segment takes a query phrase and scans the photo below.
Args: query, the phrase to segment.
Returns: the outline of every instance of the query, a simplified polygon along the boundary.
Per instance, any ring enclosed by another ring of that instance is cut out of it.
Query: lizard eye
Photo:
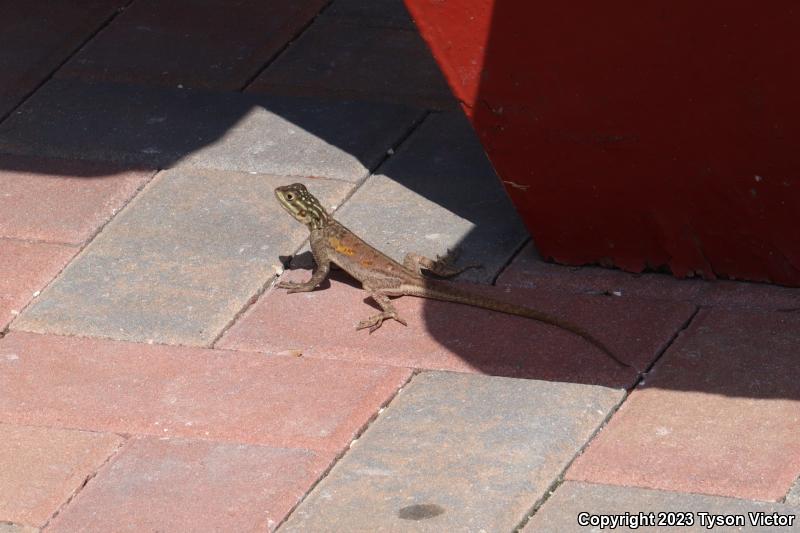
[[[294,199],[294,195],[291,193],[287,193],[286,198],[290,201]]]

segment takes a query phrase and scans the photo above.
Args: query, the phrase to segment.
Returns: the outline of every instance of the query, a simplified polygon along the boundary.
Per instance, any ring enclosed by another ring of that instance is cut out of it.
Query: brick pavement
[[[95,0],[59,4],[37,1],[6,5],[1,27],[0,138],[0,532],[71,531],[590,531],[577,516],[667,511],[692,513],[697,531],[701,513],[747,517],[749,512],[788,517],[800,514],[799,290],[731,281],[676,280],[661,274],[632,275],[596,267],[566,268],[541,261],[399,0],[270,2]],[[271,198],[275,185],[303,181],[349,226],[396,259],[413,250],[432,256],[458,246],[460,264],[484,264],[461,278],[477,291],[538,307],[583,325],[635,368],[621,370],[578,337],[528,320],[411,297],[397,301],[410,326],[389,323],[372,335],[351,328],[373,310],[362,293],[339,271],[316,292],[290,295],[272,289],[275,280],[308,277],[305,232]]]

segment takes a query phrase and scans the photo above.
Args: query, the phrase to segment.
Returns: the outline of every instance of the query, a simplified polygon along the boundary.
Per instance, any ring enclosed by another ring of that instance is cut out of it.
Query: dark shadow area
[[[406,106],[356,101],[324,102],[314,99],[229,93],[53,79],[46,84],[15,113],[0,125],[0,150],[5,153],[58,158],[103,161],[132,168],[167,169],[181,162],[217,169],[287,175],[314,175],[353,180],[363,177],[383,159],[387,150],[404,135],[422,113]],[[296,157],[297,153],[306,153],[309,157]]]
[[[28,2],[15,2],[11,0],[2,0],[0,6],[0,70],[3,74],[0,78],[0,121],[4,118],[70,57],[81,45],[89,40],[109,22],[131,0],[98,0],[49,2],[42,0],[35,0]]]

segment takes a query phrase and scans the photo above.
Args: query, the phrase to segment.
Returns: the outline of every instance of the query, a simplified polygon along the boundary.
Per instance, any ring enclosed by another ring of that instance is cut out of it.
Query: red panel
[[[605,263],[633,271],[667,266],[675,275],[723,276],[800,286],[800,5],[791,0],[765,2],[723,0],[655,2],[632,0],[543,2],[536,0],[406,0],[407,4],[544,256],[569,264]]]

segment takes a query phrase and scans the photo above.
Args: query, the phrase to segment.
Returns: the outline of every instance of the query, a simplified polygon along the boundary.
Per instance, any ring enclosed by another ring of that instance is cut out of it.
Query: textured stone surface
[[[573,482],[566,482],[560,486],[531,519],[522,531],[526,533],[538,532],[549,533],[599,531],[599,527],[579,526],[577,522],[578,515],[583,512],[599,515],[618,515],[644,513],[654,513],[658,521],[657,513],[691,513],[695,525],[675,527],[638,527],[638,531],[680,532],[697,533],[710,530],[702,525],[700,513],[719,515],[744,515],[745,527],[733,527],[715,526],[712,531],[737,531],[784,532],[798,528],[798,510],[784,505],[703,495]],[[794,516],[794,527],[752,527],[747,514],[760,512]],[[618,530],[629,531],[627,527],[618,527]],[[607,532],[613,530],[606,527]]]
[[[41,530],[30,526],[26,526],[18,524],[14,524],[9,522],[0,522],[0,533],[37,533]]]
[[[783,287],[775,285],[742,282],[719,281],[715,282],[705,282],[705,288],[696,300],[698,305],[757,310],[766,310],[795,313],[800,312],[800,288]]]
[[[48,428],[18,426],[0,423],[0,520],[24,525],[42,527],[49,519],[122,443],[123,439],[118,435]],[[4,358],[0,355],[0,365],[5,366]]]
[[[8,237],[78,244],[90,238],[96,230],[120,209],[151,176],[154,172],[138,171],[127,171],[107,164],[54,159],[38,159],[0,155],[0,237]]]
[[[543,262],[532,243],[528,243],[507,267],[497,279],[497,284],[503,286],[521,287],[586,294],[608,294],[625,297],[642,297],[660,299],[693,301],[702,290],[703,280],[679,280],[665,274],[649,274],[635,275],[615,269],[589,266],[583,267],[573,267]]]
[[[357,21],[346,17],[323,17],[318,19],[248,87],[248,91],[267,92],[275,94],[306,95],[328,98],[332,96],[397,102],[424,107],[442,108],[455,106],[455,102],[444,79],[423,40],[415,30],[365,24],[366,16]]]
[[[48,530],[60,532],[101,531],[272,531],[324,470],[332,459],[331,455],[302,450],[272,448],[239,444],[177,439],[136,438],[109,464],[98,475],[54,521]]]
[[[24,526],[19,524],[13,524],[10,522],[0,522],[0,533],[39,533],[39,527]]]
[[[786,496],[786,501],[789,505],[793,505],[800,506],[800,476],[794,483]]]
[[[506,196],[497,176],[469,122],[460,111],[435,113],[428,116],[422,125],[411,135],[394,156],[387,160],[378,171],[394,180],[419,190],[431,184],[424,183],[428,180],[441,181],[450,181],[451,193],[457,195],[465,193],[457,189],[467,187],[480,187],[482,193],[495,202]],[[444,202],[448,202],[448,196],[441,191],[436,199]],[[513,210],[513,204],[506,200],[508,207]],[[458,206],[454,200],[450,200],[454,208]]]
[[[397,105],[361,102],[321,102],[310,99],[209,92],[52,79],[0,127],[0,152],[121,162],[129,165],[160,169],[182,163],[226,170],[250,171],[296,176],[314,175],[355,181],[364,177],[419,116],[419,111]]]
[[[791,505],[800,507],[800,477],[798,477],[794,484],[788,493],[785,499],[786,503]]]
[[[508,531],[518,524],[621,399],[623,392],[600,387],[444,373],[424,373],[415,377],[289,518],[285,531]]]
[[[379,168],[380,175],[370,177],[335,216],[364,239],[400,262],[408,251],[433,257],[446,253],[448,248],[458,248],[461,252],[457,264],[480,264],[484,269],[466,271],[460,278],[484,282],[491,281],[520,247],[528,235],[468,123],[460,112],[431,115],[392,158]]]
[[[238,90],[268,62],[325,4],[325,0],[266,2],[258,0],[242,0],[235,2],[223,0],[173,0],[166,2],[155,0],[138,0],[58,71],[57,77],[78,77],[84,79],[155,84],[225,90]]]
[[[336,0],[324,11],[323,16],[347,18],[353,23],[367,26],[401,28],[414,30],[416,27],[402,0],[373,0],[366,2],[359,0]]]
[[[409,370],[285,356],[269,357],[220,351],[11,332],[0,341],[0,420],[29,425],[61,425],[75,428],[170,437],[178,436],[320,450],[341,450],[378,409],[410,376]]]
[[[40,83],[86,39],[104,23],[120,7],[126,4],[126,0],[88,0],[64,2],[54,2],[46,0],[30,0],[23,2],[3,2],[0,20],[0,87],[0,117],[6,114]]]
[[[187,168],[163,172],[115,218],[84,252],[20,319],[15,328],[28,331],[97,336],[136,341],[152,341],[171,344],[208,345],[275,273],[280,264],[279,255],[291,254],[305,239],[307,230],[284,212],[275,199],[272,189],[295,179]],[[349,184],[327,180],[305,180],[328,206],[339,204],[349,189]]]
[[[498,285],[594,294],[601,293],[625,297],[640,297],[678,301],[689,301],[697,305],[760,310],[795,311],[800,309],[800,289],[764,284],[719,280],[711,281],[696,279],[676,279],[669,275],[652,273],[636,275],[617,270],[597,267],[570,267],[542,262],[532,244],[528,244],[502,273],[497,281]]]
[[[568,472],[568,479],[765,500],[781,500],[800,472],[800,442],[797,430],[800,425],[800,382],[798,378],[797,349],[800,344],[800,316],[787,313],[730,312],[713,310],[701,312],[646,378],[645,387],[635,390],[609,424]]]
[[[41,243],[33,243],[0,238],[0,332],[4,329],[30,301],[42,289],[52,280],[77,251],[75,247],[57,244]]]
[[[397,298],[393,303],[408,324],[408,328],[389,320],[374,334],[353,330],[357,322],[377,311],[363,302],[367,294],[342,281],[350,279],[338,274],[330,283],[314,292],[288,295],[284,290],[269,290],[223,337],[217,346],[233,349],[252,350],[273,353],[296,347],[313,357],[331,357],[382,364],[475,372],[498,375],[621,386],[631,386],[636,375],[633,369],[621,368],[596,348],[569,332],[531,320],[471,307],[410,297]],[[581,326],[601,339],[624,360],[641,370],[645,369],[692,314],[694,308],[687,304],[615,299],[604,297],[557,295],[521,289],[511,292],[476,285],[467,287],[491,296],[531,306]],[[305,280],[309,274],[305,271],[292,271],[286,279]]]

